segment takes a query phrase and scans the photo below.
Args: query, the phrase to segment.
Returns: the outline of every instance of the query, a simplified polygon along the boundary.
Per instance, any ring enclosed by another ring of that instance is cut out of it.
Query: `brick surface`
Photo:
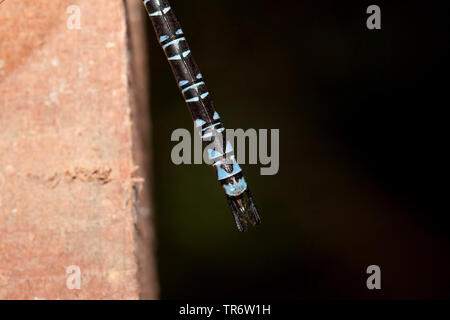
[[[136,256],[135,213],[133,193],[135,167],[133,162],[131,113],[128,84],[129,60],[124,2],[120,0],[96,1],[85,0],[31,1],[15,1],[7,0],[0,5],[0,299],[139,299],[138,269]],[[73,265],[79,266],[81,271],[81,288],[73,291],[67,287],[66,268]],[[67,26],[69,5],[78,5],[81,11],[81,29],[70,30]]]

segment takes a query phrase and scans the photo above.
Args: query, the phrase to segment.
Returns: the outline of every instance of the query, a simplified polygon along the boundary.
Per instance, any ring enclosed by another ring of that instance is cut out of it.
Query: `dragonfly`
[[[260,217],[251,193],[238,162],[236,161],[231,143],[226,138],[226,131],[216,110],[202,75],[189,47],[185,35],[177,18],[168,0],[144,0],[143,2],[151,21],[160,44],[169,63],[183,97],[190,111],[196,130],[200,135],[203,147],[206,151],[211,164],[214,168],[218,179],[226,195],[228,203],[239,231],[246,231],[249,225],[255,226],[261,222]]]

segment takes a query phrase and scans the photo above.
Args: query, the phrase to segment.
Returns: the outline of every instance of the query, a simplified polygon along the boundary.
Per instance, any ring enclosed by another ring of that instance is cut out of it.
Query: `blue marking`
[[[177,39],[173,40],[162,46],[163,50],[164,49],[169,46],[174,44],[178,46],[178,43],[181,41],[185,41],[185,38],[184,37]]]
[[[172,7],[167,7],[163,9],[163,13],[165,14],[172,9],[170,8]]]
[[[216,131],[220,133],[224,131],[226,129],[222,127],[223,128],[220,128]]]
[[[233,151],[233,148],[230,142],[231,141],[227,141],[227,143],[225,153],[229,153]]]
[[[241,179],[237,181],[234,178],[233,181],[231,183],[223,185],[223,187],[225,191],[226,194],[230,196],[237,196],[243,193],[247,189],[247,185],[245,179],[242,177]]]
[[[220,123],[221,122],[214,124],[213,124],[204,128],[203,130],[202,128],[202,131],[206,131],[210,129],[213,129],[214,127],[219,125]]]
[[[160,37],[160,42],[163,42],[169,38],[169,36],[165,35],[164,35]]]
[[[204,82],[199,82],[197,83],[196,83],[188,87],[183,89],[182,92],[183,93],[191,89],[196,88],[199,86],[204,84]]]
[[[176,56],[169,57],[168,60],[181,60],[181,56],[179,55],[174,55]]]
[[[197,80],[198,79],[202,79],[202,74],[200,73],[196,75]]]
[[[179,82],[179,86],[183,86],[189,82],[188,80],[183,80]]]
[[[201,95],[201,99],[202,99],[206,98],[209,94],[209,92],[207,92]]]
[[[200,127],[204,125],[206,123],[205,121],[200,119],[196,119],[195,122],[196,127]]]
[[[150,16],[158,16],[162,15],[162,12],[160,11],[156,11],[152,13],[151,12]]]
[[[203,139],[212,137],[212,132],[210,131],[200,137]]]
[[[220,117],[218,113],[216,112],[215,111],[213,118],[215,120],[219,119]]]
[[[213,128],[215,125],[211,125],[207,127],[203,129],[202,130],[202,131],[206,131]]]
[[[183,33],[182,29],[178,29],[176,32],[177,35],[182,34],[183,34]]]
[[[198,97],[193,97],[195,98],[187,99],[186,102],[188,103],[192,102],[196,102],[200,100],[199,99]]]
[[[228,172],[221,167],[220,164],[222,164],[222,162],[216,162],[214,165],[217,169],[218,180],[222,180],[230,177],[242,171],[238,163],[233,159],[232,167],[233,165],[233,169],[231,173]]]
[[[192,51],[188,50],[182,53],[183,57],[187,57],[190,53]]]
[[[218,157],[223,155],[223,154],[219,152],[214,149],[210,149],[206,150],[208,151],[208,156],[210,160],[211,160]]]

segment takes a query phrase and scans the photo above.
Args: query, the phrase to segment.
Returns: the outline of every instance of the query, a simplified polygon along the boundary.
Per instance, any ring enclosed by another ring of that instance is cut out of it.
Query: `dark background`
[[[450,298],[448,204],[445,154],[448,144],[444,134],[444,111],[448,105],[448,41],[446,12],[439,1],[429,5],[406,2],[364,2],[279,0],[275,1],[251,0],[242,1],[172,0],[171,4],[178,17],[226,128],[280,129],[280,170],[276,176],[259,175],[260,165],[242,165],[262,216],[262,224],[246,233],[237,232],[223,193],[211,168],[205,165],[173,165],[170,158],[171,150],[176,143],[169,140],[175,128],[192,128],[191,118],[150,25],[149,30],[151,73],[151,106],[153,129],[156,218],[161,296],[166,299],[187,298]],[[371,4],[380,5],[382,13],[382,30],[366,29],[366,9]],[[382,290],[369,291],[366,286],[366,267],[373,264],[380,265]]]

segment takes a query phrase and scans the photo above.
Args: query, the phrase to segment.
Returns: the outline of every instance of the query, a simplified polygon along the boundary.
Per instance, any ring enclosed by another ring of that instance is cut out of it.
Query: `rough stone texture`
[[[0,299],[137,299],[140,294],[136,253],[135,214],[136,185],[141,181],[134,175],[137,171],[133,161],[130,90],[129,85],[130,64],[127,43],[127,27],[123,1],[60,0],[6,1],[0,4]],[[72,264],[81,268],[81,289],[68,290],[66,268]],[[77,5],[81,10],[81,29],[67,29],[67,7]]]
[[[147,41],[143,40],[147,38],[147,30],[148,17],[141,1],[127,0],[130,54],[132,53],[130,79],[130,100],[132,105],[133,133],[133,148],[134,162],[139,166],[135,174],[139,177],[145,177],[145,181],[153,181],[151,169],[151,134],[149,108],[149,79],[147,70],[149,70]],[[157,279],[154,249],[155,237],[153,226],[153,212],[151,183],[140,183],[138,178],[135,190],[136,191],[135,208],[137,215],[137,255],[139,264],[138,275],[141,299],[154,299],[158,297],[159,288]]]

